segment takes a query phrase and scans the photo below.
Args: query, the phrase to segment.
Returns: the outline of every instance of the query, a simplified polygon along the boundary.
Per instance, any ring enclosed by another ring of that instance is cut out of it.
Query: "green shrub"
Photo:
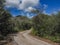
[[[60,13],[56,15],[50,15],[40,14],[34,17],[33,18],[32,23],[33,21],[33,28],[32,32],[35,36],[36,35],[40,37],[44,37],[49,39],[55,42],[60,42],[60,37],[59,39],[60,35],[60,20],[59,22],[60,18],[59,15],[60,17]]]

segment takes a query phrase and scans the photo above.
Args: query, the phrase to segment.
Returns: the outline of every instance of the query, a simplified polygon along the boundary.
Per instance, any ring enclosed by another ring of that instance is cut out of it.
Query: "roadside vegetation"
[[[32,34],[36,35],[37,36],[49,39],[55,42],[60,43],[60,20],[59,22],[60,18],[60,12],[56,13],[58,14],[47,15],[43,14],[36,15],[38,16],[33,17],[32,22],[33,20],[33,25]]]

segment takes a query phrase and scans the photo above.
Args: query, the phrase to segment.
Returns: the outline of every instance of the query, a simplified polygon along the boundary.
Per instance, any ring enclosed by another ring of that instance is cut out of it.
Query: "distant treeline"
[[[15,28],[13,29],[20,31],[25,30],[29,30],[31,27],[32,23],[31,19],[30,19],[25,16],[23,16],[19,15],[19,16],[14,17],[15,23]]]

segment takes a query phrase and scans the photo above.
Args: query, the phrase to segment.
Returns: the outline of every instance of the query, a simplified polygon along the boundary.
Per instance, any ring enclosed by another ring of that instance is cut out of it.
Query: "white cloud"
[[[6,7],[9,7],[7,8],[12,7],[16,7],[20,10],[24,10],[30,7],[36,6],[39,2],[39,0],[4,0],[7,1],[5,3]],[[19,2],[21,1],[21,3]]]
[[[29,7],[36,6],[39,2],[39,0],[22,0],[22,2],[19,6],[20,9],[25,9]]]
[[[36,10],[36,9],[32,7],[27,7],[29,8],[25,9],[26,12],[30,12],[34,10]]]
[[[43,4],[45,10],[47,7],[49,6],[47,4]]]
[[[32,16],[34,15],[30,15],[28,12],[26,16],[30,18],[34,17]]]
[[[59,11],[54,11],[50,14],[57,14],[58,12]]]
[[[15,7],[19,6],[20,2],[20,0],[4,0],[6,1],[5,4],[7,7]]]
[[[43,13],[45,14],[49,14],[45,12],[47,11],[46,10],[48,6],[47,4],[43,4],[43,10],[44,8]]]

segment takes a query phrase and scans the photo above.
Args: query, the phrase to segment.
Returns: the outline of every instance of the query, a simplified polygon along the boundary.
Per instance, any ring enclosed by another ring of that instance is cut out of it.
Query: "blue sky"
[[[10,0],[6,0],[5,5],[5,9],[7,9],[13,16],[20,15],[27,15],[29,17],[33,17],[34,15],[34,14],[30,12],[33,10],[40,9],[38,10],[43,9],[40,7],[43,7],[44,8],[43,13],[48,14],[55,13],[60,10],[60,0],[12,0],[14,1]],[[20,1],[20,2],[19,3],[19,1]]]
[[[45,4],[48,5],[46,11],[46,13],[51,14],[53,12],[59,11],[60,9],[60,0],[41,0],[41,4]]]

